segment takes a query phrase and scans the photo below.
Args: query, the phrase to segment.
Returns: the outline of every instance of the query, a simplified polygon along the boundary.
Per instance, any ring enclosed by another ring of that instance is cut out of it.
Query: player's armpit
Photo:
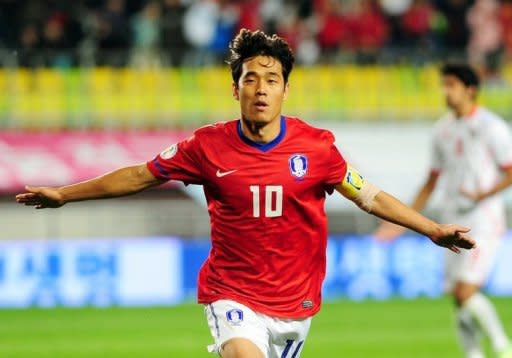
[[[336,186],[336,190],[342,194],[345,197],[351,200],[362,209],[368,212],[371,212],[372,207],[375,196],[380,192],[380,189],[374,185],[364,180],[363,178],[355,169],[348,165],[345,176],[342,182]]]

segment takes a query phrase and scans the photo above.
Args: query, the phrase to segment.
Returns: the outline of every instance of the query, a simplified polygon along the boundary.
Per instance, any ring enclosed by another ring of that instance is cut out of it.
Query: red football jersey
[[[254,143],[243,134],[240,120],[210,125],[196,130],[192,136],[164,151],[147,165],[156,178],[203,185],[210,215],[212,248],[199,274],[198,299],[200,303],[209,303],[221,299],[230,299],[246,305],[258,312],[277,317],[298,318],[311,316],[319,310],[321,301],[321,287],[325,274],[326,264],[327,220],[324,208],[325,195],[332,192],[335,185],[342,182],[348,166],[334,144],[334,137],[329,131],[315,128],[296,118],[282,116],[280,134],[274,141],[264,144]]]

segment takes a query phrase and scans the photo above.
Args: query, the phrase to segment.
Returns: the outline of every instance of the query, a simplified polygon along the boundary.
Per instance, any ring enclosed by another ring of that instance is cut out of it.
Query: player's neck
[[[477,107],[476,103],[474,102],[469,102],[457,108],[454,108],[454,109],[457,119],[470,117],[474,112]]]
[[[280,116],[270,122],[265,124],[255,123],[249,120],[242,118],[241,123],[241,128],[243,133],[246,137],[252,141],[259,143],[268,143],[270,142],[279,136],[281,129],[281,116]]]

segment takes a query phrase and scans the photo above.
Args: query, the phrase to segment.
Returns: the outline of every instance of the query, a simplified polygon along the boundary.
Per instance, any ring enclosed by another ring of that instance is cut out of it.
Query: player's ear
[[[234,98],[238,101],[239,101],[239,89],[238,84],[237,84],[234,82],[232,82],[232,94]]]
[[[283,100],[286,100],[288,96],[289,88],[289,82],[286,82],[284,89],[284,93]]]

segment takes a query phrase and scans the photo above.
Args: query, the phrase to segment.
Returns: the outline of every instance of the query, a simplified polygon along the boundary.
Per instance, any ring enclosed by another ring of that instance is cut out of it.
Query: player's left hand
[[[429,237],[436,245],[447,248],[455,253],[459,253],[461,248],[464,249],[473,249],[476,245],[475,241],[470,237],[466,235],[470,230],[469,228],[457,225],[453,225],[440,225],[439,232],[435,235]]]
[[[480,191],[476,191],[472,192],[467,190],[463,188],[461,188],[460,191],[460,193],[470,199],[475,202],[478,202],[482,200],[487,197],[486,196],[485,193]]]

